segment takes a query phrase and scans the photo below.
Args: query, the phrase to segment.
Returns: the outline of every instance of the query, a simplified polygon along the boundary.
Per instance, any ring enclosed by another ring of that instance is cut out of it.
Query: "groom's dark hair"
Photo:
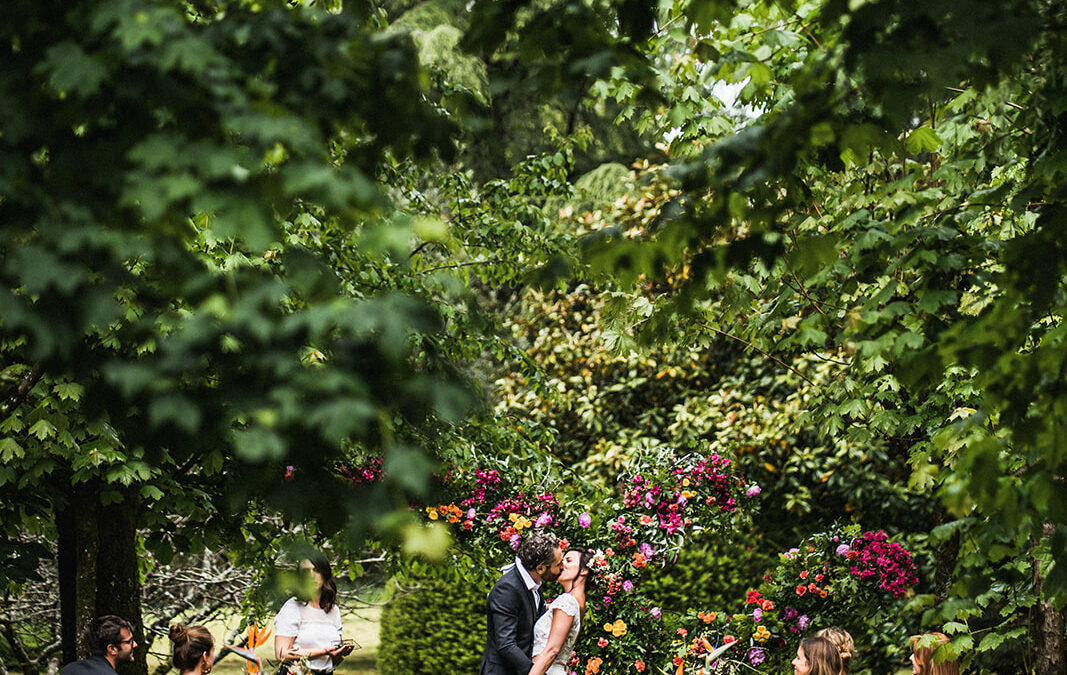
[[[555,558],[554,554],[559,545],[559,541],[555,535],[543,532],[534,532],[521,542],[517,552],[517,556],[527,570],[533,570],[539,565],[551,565]]]

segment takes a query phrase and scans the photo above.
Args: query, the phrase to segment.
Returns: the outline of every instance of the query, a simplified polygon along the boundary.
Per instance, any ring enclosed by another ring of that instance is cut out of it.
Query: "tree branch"
[[[812,386],[816,386],[814,382],[801,373],[795,368],[769,353],[742,338],[721,330],[702,322],[696,321],[697,325],[723,336],[734,340],[756,351],[766,357],[774,361],[795,374]]]
[[[16,408],[22,403],[29,391],[39,380],[43,372],[43,367],[41,362],[37,362],[23,378],[16,390],[4,403],[0,410],[0,419],[6,418]]]

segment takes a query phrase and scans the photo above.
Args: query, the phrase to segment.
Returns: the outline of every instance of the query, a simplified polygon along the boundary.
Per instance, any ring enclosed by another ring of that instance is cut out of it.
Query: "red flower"
[[[736,641],[736,638],[733,636],[728,634],[724,636],[723,640],[724,644],[731,643]]]
[[[677,634],[683,637],[687,636],[687,630],[684,628],[678,628],[677,630]]]
[[[603,637],[602,637],[598,639],[597,643],[598,647],[603,648],[607,647],[609,643],[608,640]]]
[[[809,572],[806,570],[800,572],[800,575],[799,575],[801,579],[805,579],[809,576]]]
[[[806,587],[802,585],[798,585],[795,590],[795,591],[798,596],[802,596],[807,592],[807,588]]]
[[[815,581],[821,583],[824,579],[824,575],[822,574],[817,574],[815,577]]]
[[[644,672],[646,667],[644,662],[637,658],[634,663],[635,669],[639,672]]]

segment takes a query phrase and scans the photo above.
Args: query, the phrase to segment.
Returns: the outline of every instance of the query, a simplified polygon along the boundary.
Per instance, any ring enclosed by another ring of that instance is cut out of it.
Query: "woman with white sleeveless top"
[[[592,552],[576,548],[566,552],[563,561],[563,570],[557,581],[563,586],[564,592],[550,603],[534,626],[533,665],[528,675],[565,675],[581,625],[585,604],[585,593],[590,571],[588,565],[593,556]]]
[[[275,619],[275,655],[286,667],[282,670],[292,670],[292,666],[306,659],[307,668],[313,673],[320,674],[331,673],[339,662],[352,651],[353,645],[342,645],[342,625],[340,611],[336,603],[337,588],[329,563],[322,553],[315,551],[299,564],[298,570],[301,575],[301,598],[295,597],[289,599],[279,611]]]

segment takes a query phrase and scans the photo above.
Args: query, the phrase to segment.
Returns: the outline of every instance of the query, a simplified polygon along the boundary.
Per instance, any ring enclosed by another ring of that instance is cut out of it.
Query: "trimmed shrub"
[[[439,675],[443,673],[477,673],[485,643],[486,628],[485,601],[494,579],[488,576],[479,581],[462,580],[457,570],[418,566],[397,576],[397,587],[405,589],[386,605],[382,615],[378,656],[379,675]]]

